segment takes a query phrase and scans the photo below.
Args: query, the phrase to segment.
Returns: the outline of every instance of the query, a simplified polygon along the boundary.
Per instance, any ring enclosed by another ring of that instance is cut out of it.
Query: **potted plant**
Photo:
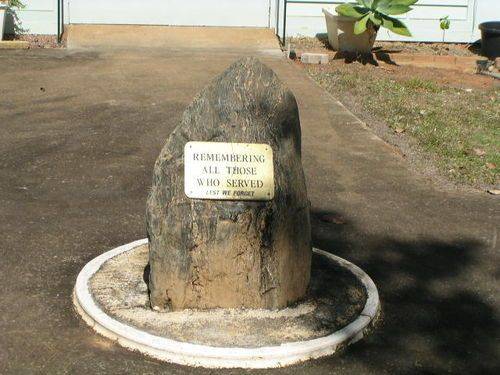
[[[500,21],[490,21],[479,24],[479,28],[481,31],[481,51],[483,55],[491,59],[496,59],[494,58],[500,57]]]
[[[338,14],[338,17],[325,9],[322,9],[326,19],[329,42],[333,49],[340,51],[363,53],[370,53],[376,38],[377,33],[380,27],[384,27],[397,34],[407,36],[411,36],[410,32],[403,22],[391,16],[404,14],[411,10],[411,5],[415,4],[418,0],[356,0],[356,3],[348,3],[339,5],[335,9]]]
[[[6,16],[8,13],[12,8],[23,8],[24,4],[19,0],[0,0],[0,40],[3,40],[5,22]]]

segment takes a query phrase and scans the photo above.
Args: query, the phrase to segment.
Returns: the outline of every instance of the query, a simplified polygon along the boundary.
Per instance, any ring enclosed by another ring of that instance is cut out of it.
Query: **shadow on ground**
[[[380,66],[379,60],[383,62],[390,65],[398,65],[393,59],[392,61],[390,54],[386,51],[375,49],[370,53],[343,52],[337,51],[333,58],[335,60],[344,60],[345,64],[350,64],[356,62],[360,63],[364,65]]]
[[[328,35],[325,33],[318,33],[315,37],[322,46],[323,48],[336,53],[333,57],[334,60],[343,60],[347,64],[358,62],[364,65],[370,65],[379,66],[380,61],[390,65],[397,65],[395,61],[391,59],[391,53],[398,53],[402,51],[396,50],[391,50],[385,49],[381,47],[377,47],[373,48],[372,53],[362,53],[339,51],[334,51],[331,46],[328,40]]]
[[[377,372],[390,370],[392,358],[406,358],[408,370],[404,373],[422,372],[427,373],[492,373],[498,369],[497,342],[500,327],[493,304],[483,296],[473,291],[474,277],[468,270],[476,263],[483,244],[473,240],[462,239],[451,242],[424,239],[417,241],[407,242],[387,237],[383,238],[367,236],[342,214],[313,209],[311,214],[313,227],[313,245],[350,260],[365,270],[372,278],[378,287],[382,304],[382,323],[372,336],[350,348],[344,355],[349,358],[364,362],[366,368]]]

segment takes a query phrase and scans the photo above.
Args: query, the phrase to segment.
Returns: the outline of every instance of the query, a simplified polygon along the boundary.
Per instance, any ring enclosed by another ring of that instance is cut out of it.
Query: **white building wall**
[[[478,25],[483,22],[492,21],[500,21],[500,0],[476,0],[474,12],[475,13],[474,28],[475,32],[474,37],[478,40],[480,37],[480,32],[478,29]]]
[[[26,33],[33,34],[57,34],[58,14],[58,0],[24,0],[25,8],[19,10],[15,10],[18,19],[17,26]],[[14,29],[14,21],[11,16],[6,19],[6,33],[12,33]]]
[[[64,23],[107,23],[107,16],[112,24],[118,21],[116,17],[126,11],[127,23],[148,24],[163,24],[154,18],[162,13],[155,7],[144,5],[164,2],[171,4],[167,12],[170,24],[197,25],[233,25],[238,23],[244,26],[257,26],[274,28],[279,36],[283,36],[284,14],[284,0],[136,0],[25,0],[26,8],[17,11],[21,29],[33,34],[56,34],[58,21],[58,1],[63,5]],[[500,0],[420,0],[413,11],[401,18],[408,25],[413,34],[413,38],[402,37],[381,29],[378,36],[378,40],[443,41],[443,33],[439,27],[439,18],[449,16],[451,23],[450,28],[444,35],[445,42],[469,42],[477,40],[480,36],[478,29],[479,23],[489,20],[500,20]],[[290,0],[287,7],[286,35],[291,36],[303,35],[310,36],[327,32],[324,17],[321,11],[323,7],[331,9],[348,0],[339,0],[325,1],[325,4],[313,4],[319,0],[304,0],[305,4]],[[141,5],[131,13],[125,9],[127,3]],[[8,19],[6,25],[7,33],[13,30],[12,20]],[[231,11],[225,14],[219,14],[225,3]],[[185,5],[189,3],[196,5],[193,9]],[[72,6],[75,12],[71,15]],[[208,9],[206,4],[212,4]]]
[[[489,17],[500,19],[500,0],[421,0],[413,6],[413,10],[405,15],[398,16],[409,28],[414,36],[410,38],[397,35],[382,28],[379,32],[378,40],[432,41],[443,41],[443,33],[439,26],[439,19],[446,16],[450,18],[450,28],[444,35],[444,40],[448,42],[470,42],[476,39],[478,35],[476,31],[479,20],[475,18],[476,3],[490,2],[497,4],[490,5],[488,12]],[[342,0],[325,1],[325,4],[317,4],[317,0],[300,0],[300,3],[290,0],[287,5],[287,21],[286,32],[287,36],[295,36],[299,35],[310,36],[326,33],[326,27],[322,7],[333,11],[338,4],[351,1]]]

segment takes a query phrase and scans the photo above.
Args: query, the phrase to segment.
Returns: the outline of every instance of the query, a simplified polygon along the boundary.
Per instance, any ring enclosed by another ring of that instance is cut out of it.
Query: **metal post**
[[[57,13],[57,42],[61,44],[62,38],[62,36],[64,32],[64,10],[63,1],[65,0],[58,0]]]
[[[284,0],[284,15],[283,30],[283,34],[282,41],[285,46],[286,44],[286,31],[287,13],[287,8],[288,0]]]
[[[277,0],[276,3],[276,34],[279,38],[279,23],[280,5],[280,0]]]

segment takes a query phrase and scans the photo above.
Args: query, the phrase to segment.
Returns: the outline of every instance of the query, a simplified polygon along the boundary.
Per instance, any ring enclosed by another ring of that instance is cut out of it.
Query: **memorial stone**
[[[301,161],[301,134],[297,104],[293,95],[276,76],[274,72],[255,58],[245,58],[235,63],[200,93],[186,110],[178,126],[169,137],[155,164],[152,189],[147,202],[147,229],[149,240],[149,283],[151,308],[161,311],[173,311],[185,309],[240,308],[254,308],[277,309],[298,301],[305,296],[309,283],[311,263],[311,240],[309,214],[309,204]]]

